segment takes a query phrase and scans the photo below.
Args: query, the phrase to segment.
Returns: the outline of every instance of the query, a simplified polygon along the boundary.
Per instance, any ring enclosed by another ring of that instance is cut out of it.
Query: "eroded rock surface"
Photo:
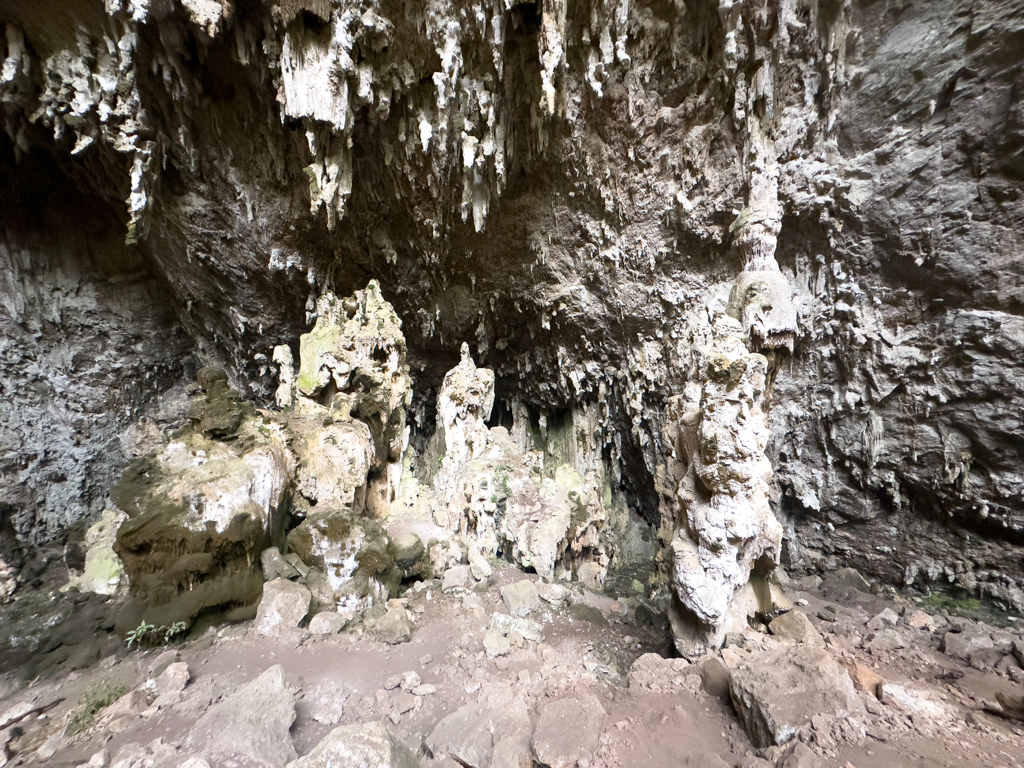
[[[331,768],[343,765],[370,768],[418,768],[419,762],[406,746],[394,738],[384,725],[377,723],[343,726],[332,730],[308,755],[288,764],[289,768]]]
[[[188,737],[188,746],[214,761],[238,761],[244,764],[274,768],[281,768],[296,757],[289,730],[296,717],[292,693],[285,684],[284,670],[280,665],[269,668],[252,681],[209,709],[194,725]]]
[[[284,537],[285,506],[294,464],[281,425],[258,414],[229,387],[222,371],[204,368],[198,376],[202,392],[193,398],[192,425],[157,452],[134,461],[111,492],[111,498],[129,517],[118,529],[115,550],[123,562],[130,581],[132,599],[118,620],[122,631],[132,630],[143,621],[162,626],[191,621],[199,612],[210,608],[255,605],[263,585],[258,553]]]

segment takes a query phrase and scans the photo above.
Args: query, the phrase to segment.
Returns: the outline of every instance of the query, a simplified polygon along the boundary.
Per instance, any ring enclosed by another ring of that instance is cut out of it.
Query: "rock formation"
[[[252,4],[190,0],[67,0],[0,7],[0,489],[0,596],[36,579],[48,547],[71,541],[71,554],[111,501],[130,515],[117,541],[136,599],[168,607],[211,579],[240,587],[224,605],[242,606],[259,594],[259,549],[285,545],[285,527],[311,563],[311,592],[326,603],[350,581],[363,609],[399,577],[386,537],[415,533],[425,551],[416,571],[500,555],[550,577],[633,584],[691,613],[705,644],[718,642],[726,597],[778,559],[793,573],[856,567],[873,579],[907,590],[962,589],[1001,608],[1024,611],[1022,427],[1024,348],[1022,241],[1021,9],[1018,3],[717,0],[670,2],[415,3],[283,0]],[[176,516],[173,578],[139,558],[156,497]],[[747,364],[732,391],[705,364],[714,353]],[[224,370],[215,396],[185,393],[200,370]],[[351,552],[371,546],[375,556],[354,569]],[[243,506],[244,531],[223,523]]]
[[[284,539],[286,507],[294,463],[281,426],[260,416],[229,387],[223,371],[204,367],[199,372],[191,409],[191,425],[154,453],[133,461],[111,491],[111,499],[129,518],[118,528],[114,547],[128,574],[132,598],[118,619],[122,631],[132,630],[143,621],[161,626],[190,621],[204,609],[253,606],[263,591],[258,552]]]
[[[689,387],[695,399],[684,404],[683,424],[694,432],[691,442],[695,445],[688,471],[678,489],[681,505],[679,525],[672,540],[672,580],[680,605],[673,612],[673,631],[679,652],[693,658],[720,646],[726,632],[746,626],[746,607],[739,604],[739,616],[730,616],[736,592],[747,584],[756,564],[760,565],[763,579],[777,563],[783,532],[769,505],[771,465],[765,454],[769,431],[762,403],[766,386],[767,362],[762,355],[748,352],[742,340],[742,328],[734,318],[722,317],[715,324],[713,341],[699,353],[695,363],[698,386]]]

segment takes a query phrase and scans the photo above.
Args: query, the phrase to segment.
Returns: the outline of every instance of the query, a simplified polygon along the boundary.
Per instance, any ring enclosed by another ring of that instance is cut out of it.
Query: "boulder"
[[[160,697],[169,694],[179,693],[184,690],[190,679],[190,674],[187,664],[183,662],[175,662],[168,665],[160,674],[156,679],[156,688]]]
[[[708,656],[700,665],[700,672],[703,689],[710,695],[726,700],[730,698],[731,672],[718,657]]]
[[[308,576],[311,570],[296,553],[291,552],[284,556],[284,558],[298,573],[300,579],[306,579]]]
[[[482,581],[488,578],[492,575],[492,568],[486,557],[478,546],[471,544],[468,548],[468,558],[472,576],[478,581]]]
[[[389,644],[398,644],[407,642],[412,638],[413,626],[406,609],[400,606],[394,606],[375,622],[372,628],[372,634],[380,641]]]
[[[603,586],[604,570],[598,563],[592,562],[586,562],[579,565],[577,569],[577,578],[580,583],[589,588],[595,590],[600,590]]]
[[[699,675],[700,671],[696,665],[692,665],[688,660],[680,658],[665,658],[655,653],[646,653],[637,658],[630,667],[628,674],[628,682],[630,689],[638,689],[645,688],[653,690],[660,690],[671,685],[675,685],[677,680]]]
[[[458,589],[466,589],[472,582],[472,578],[470,566],[466,565],[457,565],[445,571],[441,585],[442,592],[446,593]]]
[[[891,608],[886,608],[867,622],[866,626],[868,630],[876,630],[897,625],[900,617]]]
[[[309,626],[309,631],[315,635],[331,635],[339,633],[347,623],[345,617],[333,611],[325,611],[316,614],[310,621]]]
[[[940,642],[939,650],[957,658],[967,660],[974,653],[980,650],[994,647],[994,642],[990,634],[973,624],[965,624],[960,632],[949,631],[945,633]]]
[[[344,713],[344,705],[350,693],[343,684],[330,678],[325,678],[318,681],[305,691],[305,704],[310,716],[316,721],[324,725],[333,726],[339,723]]]
[[[909,688],[892,682],[884,681],[878,685],[878,698],[884,704],[894,707],[907,714],[940,724],[953,720],[956,715],[956,709],[934,698],[934,693]]]
[[[514,617],[524,617],[535,611],[539,610],[540,606],[538,593],[535,583],[527,579],[524,579],[501,588],[502,598],[509,613]]]
[[[299,571],[282,555],[277,547],[271,547],[266,549],[261,553],[260,558],[264,580],[271,581],[281,578],[286,579],[297,579],[300,575]]]
[[[391,549],[395,564],[402,572],[405,578],[422,574],[426,551],[424,544],[418,535],[412,532],[404,532],[391,540]]]
[[[299,627],[309,611],[312,597],[309,589],[302,585],[280,578],[265,584],[263,594],[253,626],[254,631],[261,635],[273,635]]]
[[[514,695],[510,686],[499,684],[483,690],[478,703],[464,706],[442,719],[425,741],[434,756],[439,758],[450,757],[460,765],[470,768],[524,768],[531,765],[530,736],[532,729],[526,704]]]
[[[598,699],[591,694],[578,698],[564,699],[548,703],[541,712],[532,740],[533,748],[537,761],[551,768],[575,768],[582,760],[591,758],[598,745],[605,712]]]
[[[784,744],[816,714],[845,712],[852,713],[861,711],[850,677],[841,669],[827,652],[819,646],[804,643],[756,653],[740,661],[732,671],[730,691],[733,704],[753,744],[759,748]]]
[[[147,670],[148,677],[155,679],[170,665],[180,661],[180,654],[178,650],[171,649],[162,652],[151,662]]]
[[[1020,721],[1024,721],[1024,693],[1018,692],[997,691],[995,695],[998,705],[998,709],[995,713],[1007,718]]]
[[[427,738],[428,749],[436,756],[448,755],[467,768],[489,768],[493,753],[493,735],[482,723],[489,713],[487,708],[478,704],[469,704],[464,706],[442,719]]]
[[[823,640],[822,636],[803,612],[796,610],[792,610],[777,617],[770,622],[769,629],[772,635],[799,643],[804,642],[822,644]]]
[[[922,630],[930,630],[933,625],[933,618],[926,612],[918,610],[909,611],[903,616],[903,623],[912,628]]]
[[[291,481],[293,462],[282,430],[244,404],[238,407],[243,417],[228,435],[221,429],[200,429],[201,417],[159,451],[132,461],[110,493],[111,501],[128,516],[118,529],[114,548],[123,563],[130,582],[130,600],[117,619],[117,630],[124,633],[138,626],[143,619],[158,626],[190,621],[207,608],[254,605],[260,598],[263,581],[258,554],[282,538],[285,512],[281,505]],[[206,377],[210,392],[219,392],[218,378]]]
[[[560,584],[547,582],[543,582],[537,585],[538,594],[541,599],[555,607],[563,607],[569,604],[569,590]]]
[[[209,709],[193,726],[186,743],[188,748],[205,756],[214,764],[240,763],[261,768],[281,768],[297,756],[289,733],[296,716],[292,693],[285,684],[283,667],[277,665],[268,669],[254,680]]]
[[[288,764],[288,768],[418,768],[419,762],[415,755],[380,723],[365,723],[335,728],[307,755]]]
[[[849,567],[845,567],[829,573],[822,579],[821,590],[826,593],[837,594],[851,589],[866,593],[870,592],[870,585],[856,569]]]
[[[511,650],[511,643],[507,636],[494,629],[490,629],[485,632],[482,643],[484,650],[489,658],[493,658],[505,655]]]
[[[907,642],[900,632],[892,628],[885,628],[869,634],[866,640],[866,644],[873,650],[885,651],[890,651],[906,647]]]
[[[493,630],[504,636],[516,633],[525,640],[540,642],[544,642],[544,630],[542,625],[537,622],[524,618],[513,617],[506,614],[494,613],[489,624],[489,629]]]

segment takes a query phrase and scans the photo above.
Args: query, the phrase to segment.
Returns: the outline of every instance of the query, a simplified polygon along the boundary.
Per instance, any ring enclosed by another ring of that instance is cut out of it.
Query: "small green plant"
[[[499,484],[506,497],[506,498],[511,496],[511,491],[509,483],[509,468],[503,464],[496,467],[496,476]]]
[[[172,638],[186,630],[187,624],[183,621],[176,622],[169,626],[165,625],[158,627],[143,620],[137,628],[127,633],[126,638],[126,644],[129,649],[135,644],[140,647],[145,642],[152,644],[160,642],[167,644]]]
[[[127,687],[120,684],[115,684],[106,681],[89,686],[79,701],[80,709],[70,721],[67,726],[65,731],[67,735],[75,735],[87,729],[100,711],[117,700],[127,692]]]
[[[126,638],[126,646],[130,649],[133,644],[141,645],[143,640],[147,638],[152,631],[156,629],[155,625],[149,624],[143,619],[137,628],[127,633]]]
[[[164,644],[168,643],[175,636],[184,632],[187,627],[186,622],[182,621],[174,623],[168,627],[161,627],[165,630],[164,637]]]

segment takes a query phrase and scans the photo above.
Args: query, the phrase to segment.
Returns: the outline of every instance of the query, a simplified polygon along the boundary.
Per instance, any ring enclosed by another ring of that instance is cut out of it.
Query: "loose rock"
[[[271,547],[264,550],[260,556],[261,564],[264,577],[268,582],[280,578],[289,580],[299,578],[299,571],[282,555],[277,547]]]
[[[399,741],[380,722],[338,727],[330,732],[309,754],[288,764],[288,768],[419,768],[419,762],[413,753]]]
[[[407,642],[412,638],[413,626],[406,609],[396,606],[389,609],[386,614],[377,620],[372,629],[374,636],[381,641],[388,644],[398,644]]]
[[[565,699],[549,703],[542,709],[532,743],[537,760],[550,768],[575,768],[583,760],[589,760],[598,745],[602,724],[606,713],[596,697],[590,695],[579,698]]]
[[[733,704],[753,743],[759,747],[784,744],[792,739],[798,728],[809,722],[812,716],[820,713],[857,712],[861,710],[849,676],[841,670],[829,654],[817,645],[800,644],[757,653],[742,662],[732,671],[731,694]]]
[[[336,634],[342,630],[346,623],[346,618],[334,611],[325,611],[315,615],[310,621],[309,629],[312,634],[329,635]]]
[[[279,768],[297,757],[289,733],[296,716],[292,694],[285,684],[283,667],[277,665],[268,669],[257,678],[214,706],[195,723],[187,740],[187,746],[225,764],[229,761],[242,761],[250,765],[268,768]]]
[[[796,642],[823,643],[823,639],[818,631],[802,611],[792,610],[773,619],[769,625],[769,629],[772,634],[781,638],[791,640]]]
[[[305,586],[280,578],[266,584],[253,627],[254,631],[261,635],[273,635],[297,628],[308,613],[312,598],[311,592]]]
[[[540,608],[538,592],[535,584],[531,580],[523,579],[513,584],[505,586],[501,590],[502,597],[508,611],[513,617],[524,617]]]
[[[846,567],[828,574],[822,579],[821,590],[826,593],[837,594],[851,589],[866,593],[870,592],[870,585],[855,568]]]

